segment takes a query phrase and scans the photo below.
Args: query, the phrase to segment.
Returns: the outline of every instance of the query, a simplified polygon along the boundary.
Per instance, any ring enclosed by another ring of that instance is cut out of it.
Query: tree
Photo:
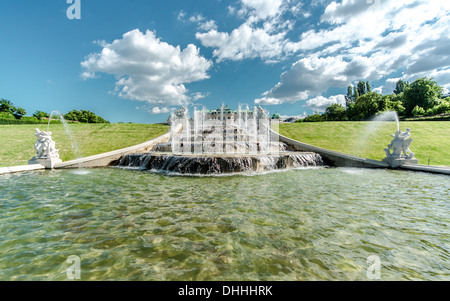
[[[375,92],[369,92],[358,98],[355,103],[350,109],[348,113],[349,119],[354,120],[366,120],[371,117],[380,112],[387,111],[388,109],[386,99],[382,95]]]
[[[0,100],[0,112],[4,112],[12,114],[17,119],[19,119],[26,114],[26,110],[20,107],[16,107],[11,101],[5,99],[1,99],[3,100]]]
[[[0,119],[15,119],[14,115],[13,115],[9,112],[0,112]]]
[[[9,113],[14,114],[14,113],[17,109],[12,103],[11,101],[5,99],[1,99],[0,102],[0,112],[5,112]]]
[[[441,100],[442,93],[442,89],[436,82],[428,78],[424,77],[416,80],[410,86],[405,89],[404,94],[404,101],[403,105],[405,108],[405,114],[408,116],[412,115],[412,110],[417,106],[421,107],[426,111],[440,104]]]
[[[368,93],[372,92],[372,88],[368,80],[366,83],[366,93]]]
[[[386,104],[386,106],[387,110],[391,111],[395,111],[400,115],[404,115],[405,107],[404,109],[403,102],[403,93],[399,93],[401,94],[394,94],[384,95],[383,97]]]
[[[448,98],[443,99],[440,104],[436,106],[431,109],[432,114],[435,115],[446,113],[450,113],[450,97],[446,97]]]
[[[64,115],[65,120],[69,120],[76,121],[84,123],[110,123],[102,118],[102,117],[98,116],[94,113],[87,110],[83,110],[79,111],[78,110],[74,110]]]
[[[360,80],[357,85],[357,91],[358,89],[359,96],[361,96],[365,94],[366,94],[366,84],[365,82]]]
[[[335,121],[346,120],[346,110],[342,105],[338,104],[334,104],[326,108],[326,110],[324,114],[325,119],[328,121]]]
[[[352,102],[353,103],[355,100],[355,96],[353,92],[353,86],[349,85],[347,91],[347,95],[345,96],[346,104],[346,108],[348,108]]]
[[[412,113],[414,117],[418,116],[422,116],[425,115],[425,110],[422,108],[418,106],[415,106],[413,110],[412,109]]]
[[[359,91],[355,85],[353,88],[354,92],[354,97],[356,102],[356,99],[360,96]]]
[[[16,119],[21,119],[25,114],[26,116],[26,110],[21,107],[17,108],[16,108],[15,112],[12,114],[14,115]]]
[[[393,92],[397,95],[405,91],[405,89],[409,87],[409,84],[406,80],[406,82],[400,79],[400,80],[397,81],[396,86]]]
[[[325,121],[323,116],[317,113],[314,114],[309,116],[308,116],[302,120],[304,121],[302,122],[320,122]]]
[[[37,110],[32,116],[37,118],[39,119],[44,118],[48,118],[51,116],[47,113],[42,111]]]

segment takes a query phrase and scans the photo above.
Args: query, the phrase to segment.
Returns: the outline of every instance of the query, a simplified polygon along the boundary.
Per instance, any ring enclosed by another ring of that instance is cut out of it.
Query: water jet
[[[172,113],[170,118],[171,132],[170,142],[156,144],[150,152],[129,154],[124,155],[118,162],[117,166],[131,168],[135,168],[160,172],[171,172],[181,174],[219,174],[256,172],[314,166],[323,166],[323,160],[319,154],[310,152],[286,151],[286,144],[278,141],[278,135],[273,133],[271,120],[268,113],[261,106],[256,106],[251,109],[247,106],[240,105],[235,112],[225,105],[221,105],[217,110],[208,110],[203,106],[200,110],[195,107],[191,118],[187,108],[183,107]]]

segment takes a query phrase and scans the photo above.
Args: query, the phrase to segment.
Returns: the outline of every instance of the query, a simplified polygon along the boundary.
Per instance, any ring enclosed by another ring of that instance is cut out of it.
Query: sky
[[[215,109],[224,104],[235,110],[240,105],[260,105],[271,113],[278,113],[283,116],[301,116],[324,111],[326,107],[334,103],[344,104],[348,85],[354,85],[360,80],[369,81],[378,93],[391,94],[399,78],[411,82],[420,77],[431,77],[448,91],[450,84],[450,1],[434,0],[340,0],[336,1],[320,0],[310,1],[288,0],[92,0],[0,0],[0,96],[25,109],[30,116],[37,110],[48,112],[57,111],[66,113],[74,109],[91,111],[111,122],[157,123],[166,121],[169,113],[183,105],[191,109],[205,107]]]

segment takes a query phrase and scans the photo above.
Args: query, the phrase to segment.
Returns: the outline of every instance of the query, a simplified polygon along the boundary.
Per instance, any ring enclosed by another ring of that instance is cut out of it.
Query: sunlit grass
[[[389,136],[395,133],[397,125],[393,122],[322,122],[320,123],[306,123],[280,124],[280,130],[281,134],[299,141],[332,150],[372,159],[381,160],[386,156],[383,150],[393,138]],[[70,124],[69,129],[79,150],[78,155],[84,157],[102,153],[138,144],[153,139],[165,133],[170,129],[167,125],[133,124]],[[420,164],[427,164],[430,159],[430,165],[450,166],[450,122],[446,121],[432,122],[425,121],[415,122],[400,122],[401,129],[411,128],[413,141],[411,148]],[[36,140],[34,136],[34,129],[40,126],[42,130],[46,130],[46,125],[0,125],[0,166],[24,165],[35,155],[34,144]],[[76,155],[70,139],[62,125],[51,125],[50,129],[57,148],[63,161],[75,159]]]
[[[392,138],[390,135],[395,133],[397,125],[393,122],[320,122],[318,123],[304,123],[280,124],[280,133],[288,137],[305,143],[332,150],[372,159],[381,160],[386,156],[383,150],[391,142]],[[413,140],[412,144],[410,148],[416,155],[415,157],[419,160],[419,164],[427,165],[430,159],[430,165],[446,166],[450,166],[450,121],[420,121],[410,122],[400,122],[400,127],[404,132],[407,128],[411,128],[411,133]]]
[[[56,148],[59,150],[60,158],[64,161],[75,159],[77,156],[84,157],[119,149],[145,142],[166,133],[169,129],[168,125],[152,124],[69,124],[69,131],[73,138],[73,143],[62,124],[49,125],[52,137],[56,144]],[[38,128],[42,130],[47,130],[47,125],[0,125],[0,166],[4,166],[25,165],[35,155],[34,144],[36,140],[33,129]],[[75,148],[78,148],[78,154],[76,154]]]

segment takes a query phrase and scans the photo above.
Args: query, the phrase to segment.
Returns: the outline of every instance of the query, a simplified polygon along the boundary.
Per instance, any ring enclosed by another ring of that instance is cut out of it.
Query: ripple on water
[[[448,177],[428,174],[380,170],[322,168],[290,171],[251,176],[193,177],[166,176],[145,172],[115,169],[93,169],[81,174],[73,171],[58,171],[0,176],[0,231],[3,235],[0,244],[0,280],[66,280],[67,256],[78,255],[82,262],[82,279],[91,280],[366,280],[367,256],[378,255],[381,261],[382,280],[448,280],[450,276],[449,211],[450,182]]]

